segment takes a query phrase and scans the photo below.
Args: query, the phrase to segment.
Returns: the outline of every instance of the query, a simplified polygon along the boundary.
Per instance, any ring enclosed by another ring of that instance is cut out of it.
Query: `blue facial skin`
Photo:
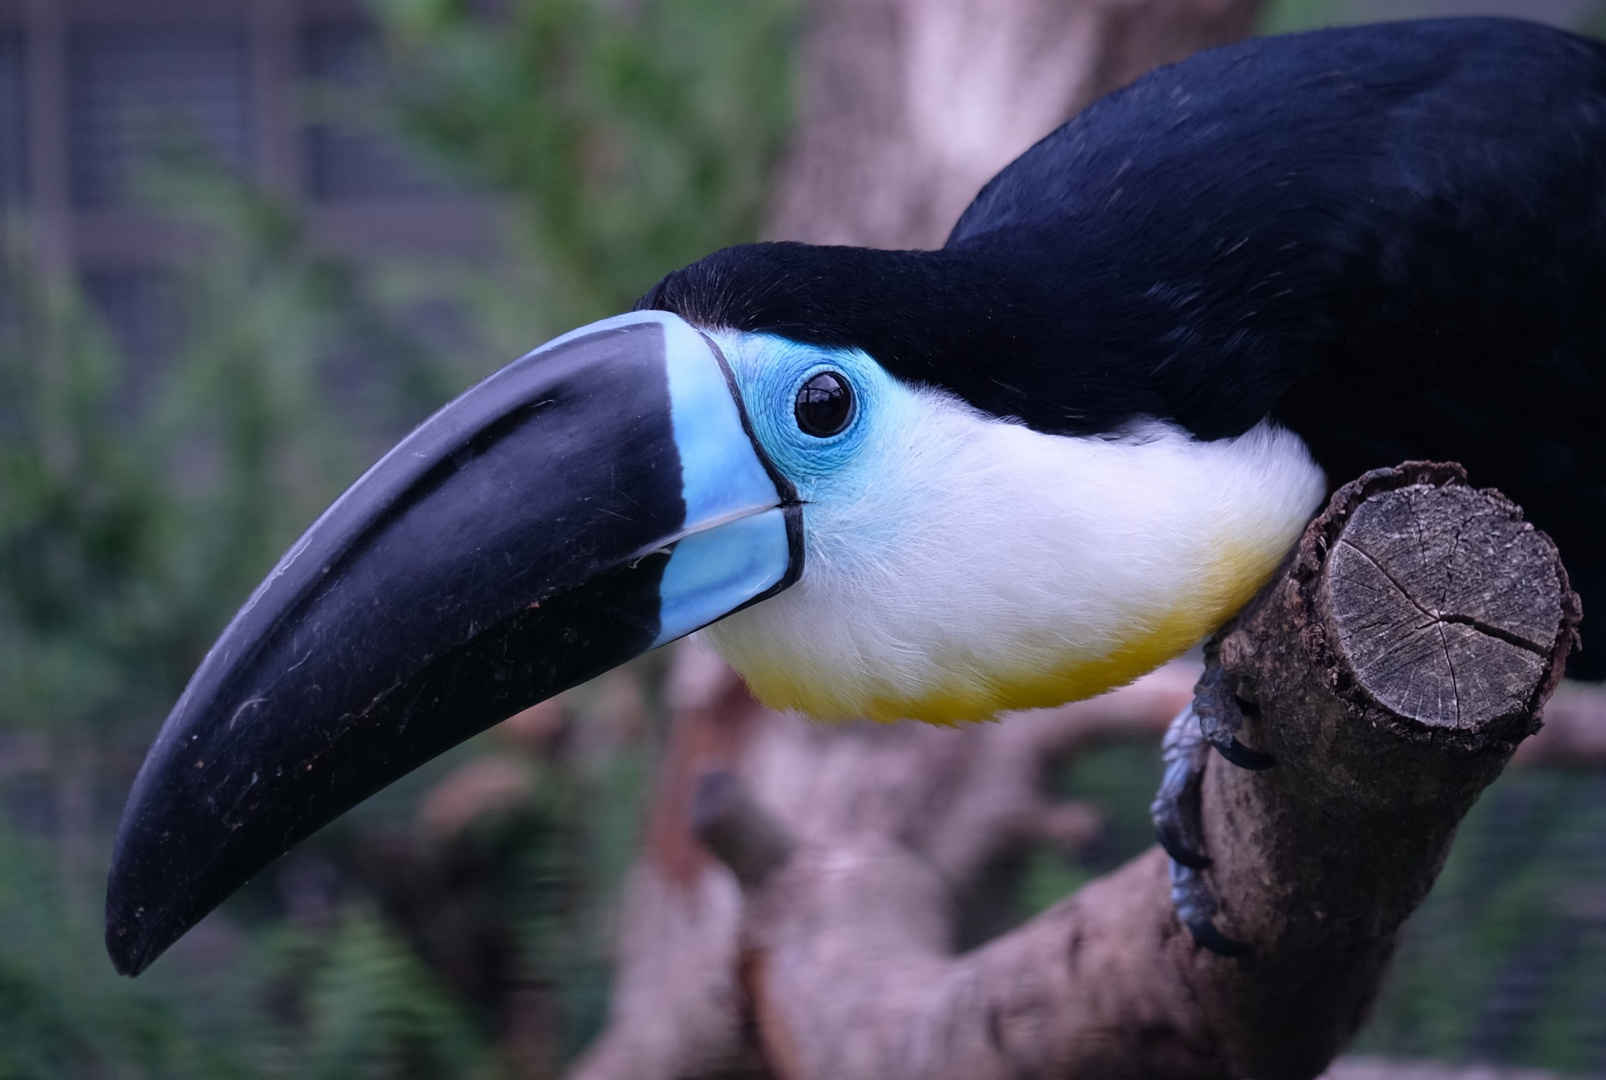
[[[735,404],[721,378],[701,359],[703,346],[685,335],[694,332],[683,324],[668,331],[685,351],[669,359],[676,439],[682,459],[682,482],[690,522],[726,522],[691,533],[675,545],[660,588],[660,630],[655,647],[681,637],[743,606],[781,581],[791,560],[782,510],[775,508],[729,521],[740,506],[774,506],[775,490],[746,436],[733,439]],[[895,405],[909,395],[862,351],[805,346],[773,335],[729,334],[718,337],[757,442],[776,470],[791,481],[802,504],[831,499],[845,492],[873,490],[872,478],[857,473],[874,467],[875,454],[864,452],[878,426],[873,420],[898,413]],[[829,371],[846,378],[853,395],[853,412],[844,430],[824,438],[801,431],[795,412],[798,390],[817,374]],[[803,511],[806,547],[809,510]]]
[[[800,499],[807,504],[823,493],[822,484],[846,470],[861,454],[878,419],[899,396],[888,373],[861,351],[802,345],[772,334],[731,335],[722,341],[757,439],[775,467],[796,486]],[[816,374],[831,371],[845,376],[854,396],[854,412],[845,430],[824,439],[800,430],[795,413],[798,390]]]

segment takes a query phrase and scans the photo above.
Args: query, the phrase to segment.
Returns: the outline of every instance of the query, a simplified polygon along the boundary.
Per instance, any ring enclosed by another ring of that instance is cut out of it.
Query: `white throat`
[[[704,638],[746,677],[757,696],[776,708],[797,708],[820,718],[920,719],[941,722],[988,718],[1003,710],[1047,706],[1095,694],[1133,679],[1196,643],[1242,606],[1274,571],[1324,496],[1326,480],[1296,435],[1266,422],[1236,439],[1200,442],[1173,425],[1150,421],[1112,437],[1055,437],[986,416],[941,391],[903,389],[849,472],[805,489],[806,558],[802,578],[792,589],[703,630]]]

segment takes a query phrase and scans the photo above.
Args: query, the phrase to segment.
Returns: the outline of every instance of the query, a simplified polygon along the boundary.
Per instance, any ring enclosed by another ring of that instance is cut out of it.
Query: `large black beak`
[[[518,711],[788,586],[801,571],[801,524],[791,490],[757,447],[716,344],[673,315],[647,311],[597,323],[559,339],[489,377],[428,420],[349,489],[290,550],[223,632],[169,716],[138,775],[122,819],[108,887],[106,941],[117,970],[135,975],[255,873],[328,821],[432,757]]]

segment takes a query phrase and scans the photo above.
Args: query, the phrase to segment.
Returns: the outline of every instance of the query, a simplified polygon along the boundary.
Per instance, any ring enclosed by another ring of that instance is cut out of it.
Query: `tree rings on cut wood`
[[[1295,578],[1302,579],[1301,598],[1315,619],[1338,692],[1364,696],[1395,724],[1435,738],[1484,740],[1494,731],[1515,741],[1530,732],[1536,707],[1558,680],[1580,613],[1553,542],[1523,519],[1520,509],[1495,490],[1469,488],[1459,466],[1410,463],[1397,468],[1373,471],[1340,489],[1301,547]]]
[[[1427,894],[1444,862],[1458,822],[1538,723],[1539,710],[1559,679],[1580,612],[1554,545],[1497,491],[1470,488],[1459,465],[1409,464],[1372,472],[1339,489],[1301,538],[1288,571],[1272,582],[1208,653],[1245,709],[1241,741],[1276,756],[1276,767],[1252,774],[1211,761],[1200,785],[1201,808],[1222,932],[1253,947],[1253,964],[1208,959],[1200,998],[1215,1012],[1209,1026],[1223,1033],[1233,1075],[1302,1080],[1319,1075],[1366,1016],[1402,923]]]

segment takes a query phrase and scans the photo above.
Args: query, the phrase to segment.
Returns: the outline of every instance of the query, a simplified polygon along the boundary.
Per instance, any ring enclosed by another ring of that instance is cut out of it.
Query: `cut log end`
[[[1471,744],[1513,743],[1531,732],[1537,704],[1555,687],[1578,622],[1578,605],[1552,541],[1524,520],[1520,509],[1495,490],[1469,488],[1458,466],[1410,463],[1399,468],[1375,471],[1340,489],[1313,531],[1323,550],[1306,549],[1303,597],[1327,661],[1335,689],[1364,707],[1367,713],[1409,733]]]
[[[1257,949],[1253,971],[1205,960],[1220,1011],[1209,1027],[1225,1034],[1236,1072],[1297,1080],[1315,1076],[1351,1037],[1373,1000],[1400,925],[1431,888],[1461,817],[1538,724],[1539,710],[1558,681],[1578,623],[1579,608],[1554,545],[1497,491],[1468,488],[1460,466],[1409,463],[1367,474],[1340,489],[1305,533],[1288,574],[1261,594],[1211,651],[1248,709],[1244,741],[1277,755],[1279,767],[1258,775],[1212,765],[1202,784],[1205,830],[1215,862],[1210,873],[1226,916],[1225,932]]]

